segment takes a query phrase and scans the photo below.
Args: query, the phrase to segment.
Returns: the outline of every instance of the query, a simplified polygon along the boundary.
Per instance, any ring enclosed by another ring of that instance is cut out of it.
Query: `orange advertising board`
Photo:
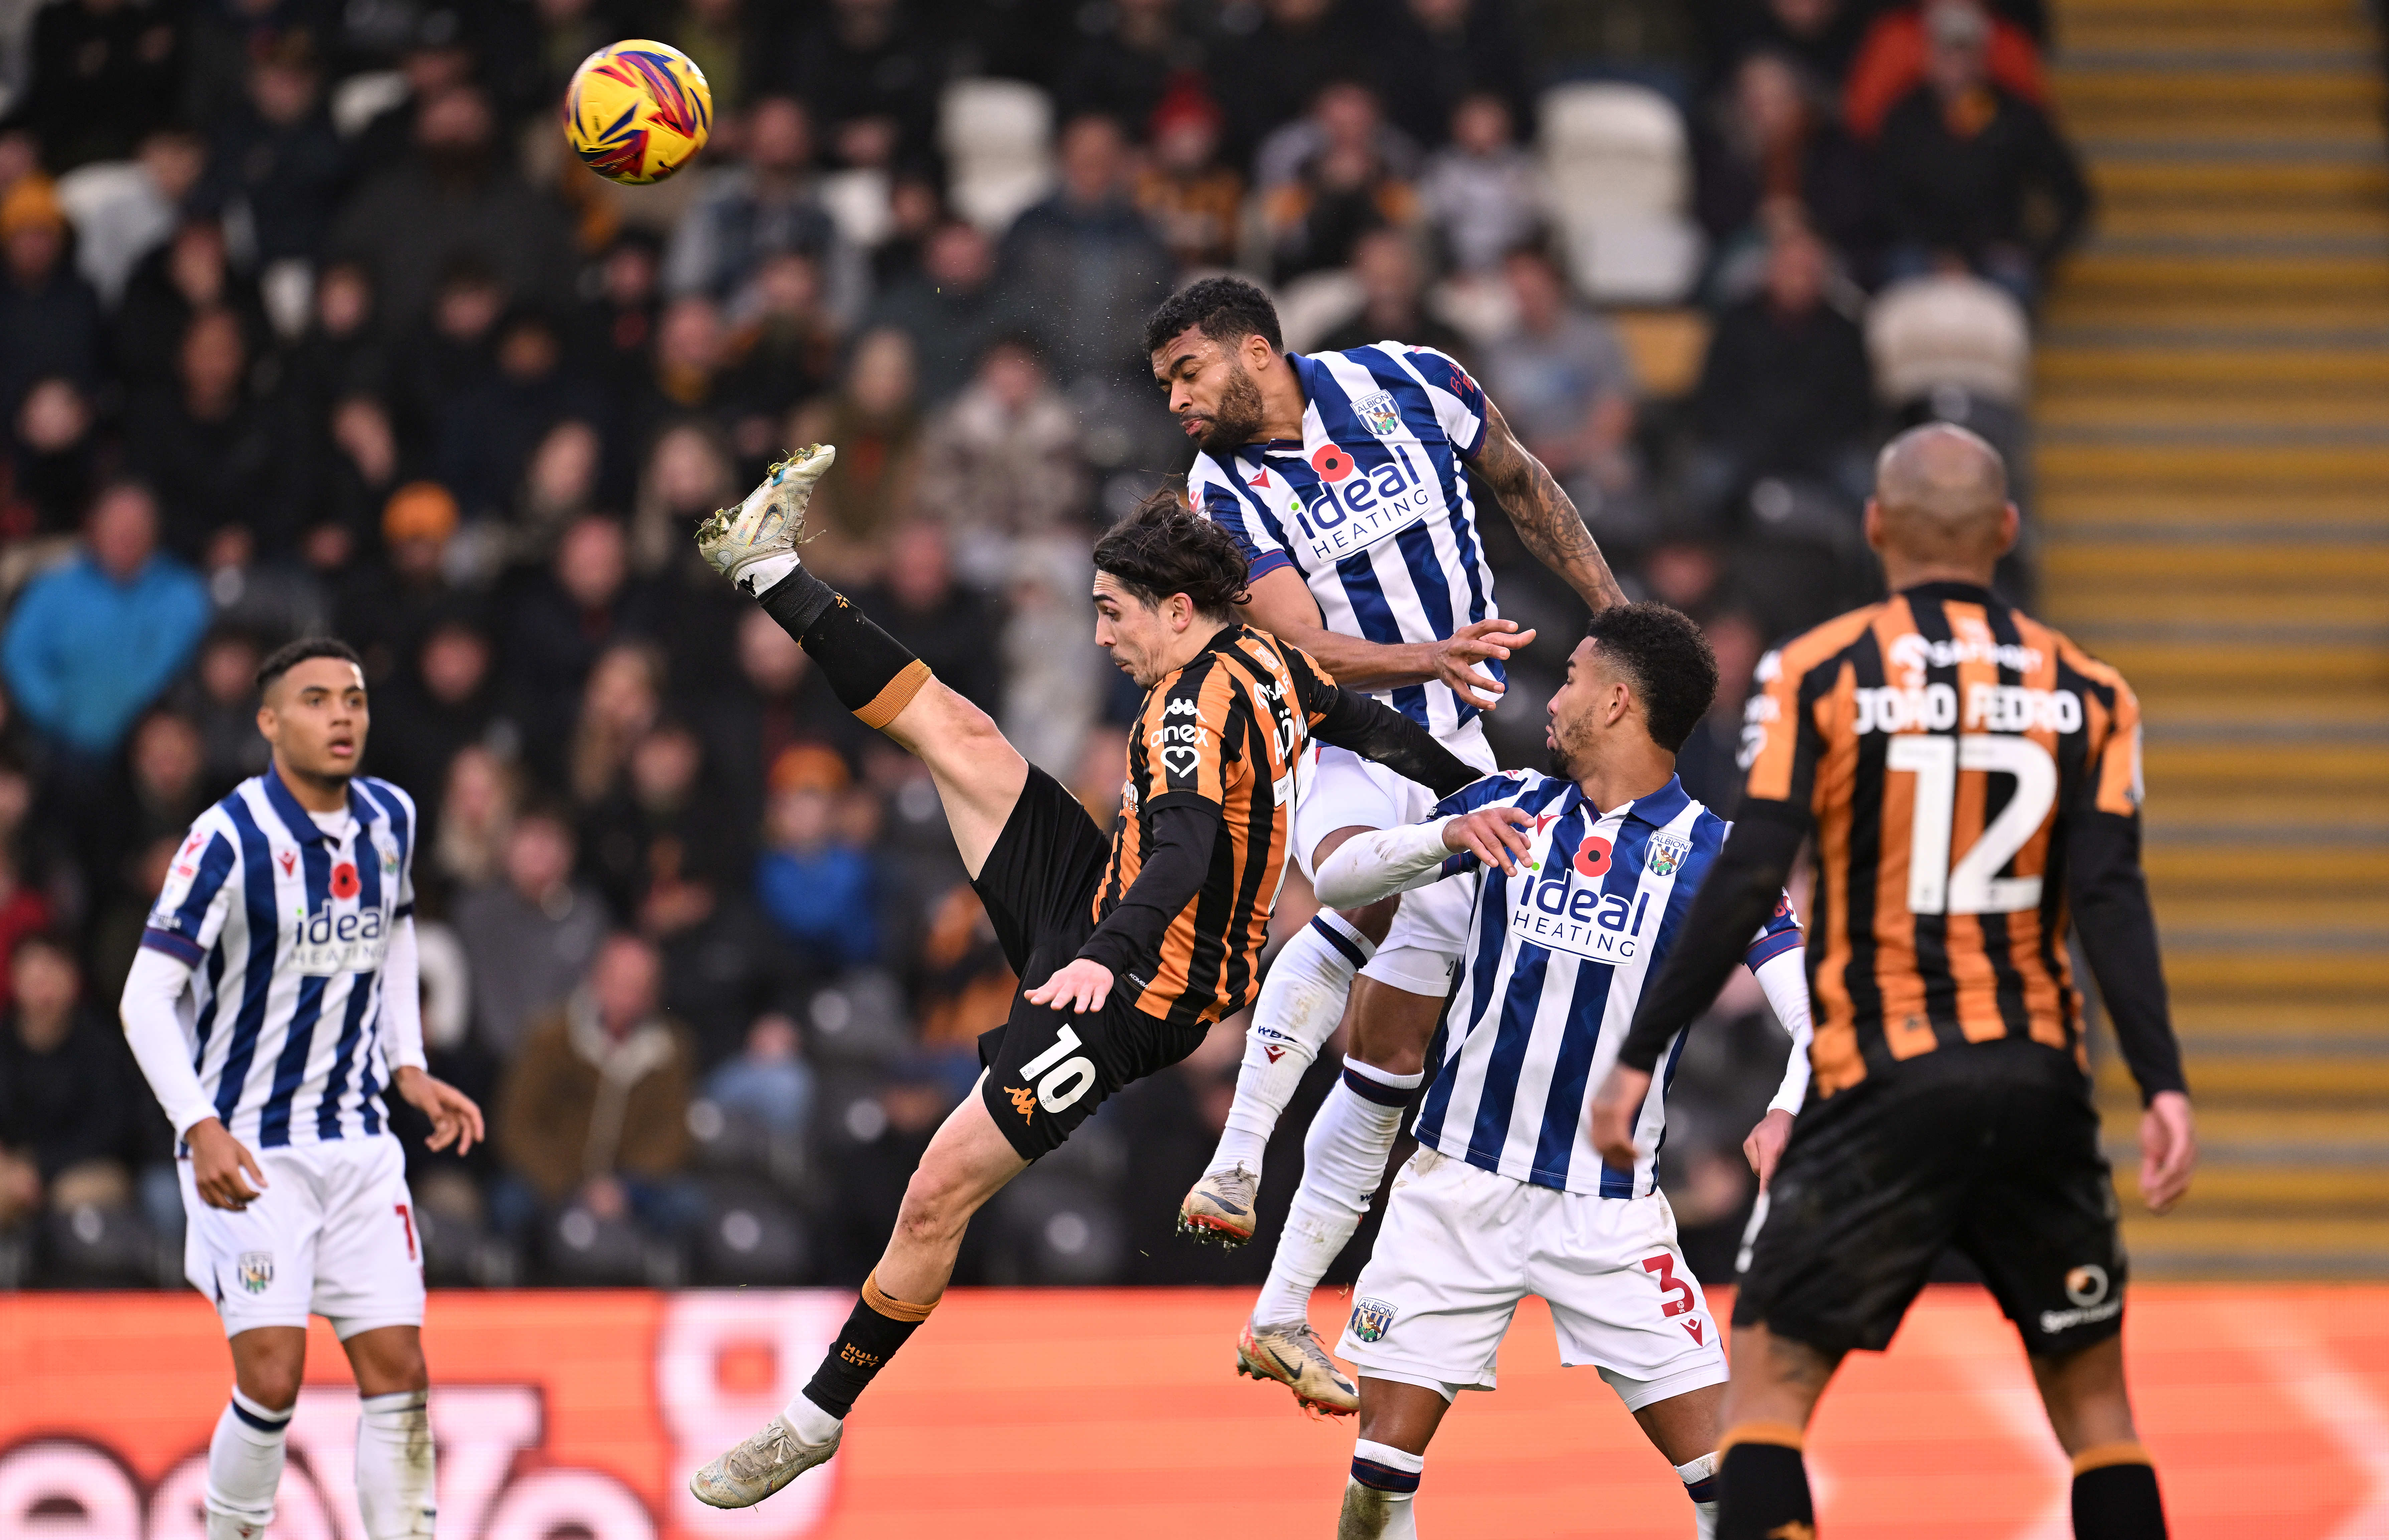
[[[1352,1426],[1303,1419],[1282,1392],[1233,1377],[1233,1331],[1248,1301],[1241,1290],[958,1290],[872,1389],[837,1459],[754,1511],[721,1515],[684,1497],[685,1472],[764,1418],[801,1385],[852,1297],[827,1291],[435,1293],[428,1324],[442,1540],[890,1540],[894,1537],[1251,1537],[1333,1534]],[[2156,1456],[2177,1537],[2389,1538],[2389,1288],[2141,1287],[2135,1290],[2126,1340],[2142,1431]],[[195,1540],[204,1448],[230,1380],[214,1314],[197,1295],[0,1295],[0,1540]],[[2066,1468],[2049,1438],[2013,1337],[1977,1290],[1932,1290],[1886,1355],[1853,1357],[1820,1414],[1809,1446],[1825,1534],[2057,1540],[2066,1534]],[[1430,1536],[1611,1536],[1681,1540],[1692,1525],[1680,1487],[1597,1377],[1557,1367],[1547,1316],[1529,1301],[1502,1355],[1499,1392],[1463,1396],[1429,1455],[1418,1511]],[[350,1482],[355,1401],[337,1343],[317,1324],[273,1540],[363,1540]],[[1345,1302],[1323,1292],[1314,1309],[1322,1330],[1338,1326]]]

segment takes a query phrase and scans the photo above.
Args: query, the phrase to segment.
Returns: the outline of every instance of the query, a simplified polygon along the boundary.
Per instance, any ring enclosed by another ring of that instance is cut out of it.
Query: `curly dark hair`
[[[1093,564],[1143,602],[1153,607],[1174,594],[1186,594],[1199,614],[1217,620],[1233,619],[1235,607],[1246,601],[1247,559],[1223,527],[1189,510],[1175,491],[1165,487],[1145,497],[1132,513],[1104,534],[1093,547]]]
[[[1647,729],[1653,739],[1672,753],[1677,752],[1715,700],[1719,674],[1711,645],[1694,622],[1682,612],[1662,603],[1643,602],[1607,608],[1592,615],[1586,633],[1628,678],[1643,705]]]
[[[335,658],[363,668],[363,660],[357,651],[345,641],[327,636],[300,637],[277,648],[262,661],[255,677],[255,687],[262,696],[282,676],[301,662],[320,658]]]
[[[1283,349],[1281,331],[1275,305],[1267,292],[1245,279],[1224,275],[1199,279],[1172,295],[1155,311],[1144,328],[1145,352],[1150,355],[1191,326],[1199,327],[1204,335],[1225,347],[1255,333],[1266,339],[1273,349]]]

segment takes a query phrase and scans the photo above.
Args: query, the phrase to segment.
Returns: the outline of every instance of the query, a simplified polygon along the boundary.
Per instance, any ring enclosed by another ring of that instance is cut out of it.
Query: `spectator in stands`
[[[520,733],[502,710],[495,684],[492,645],[486,633],[469,618],[452,614],[429,625],[408,668],[399,670],[385,687],[376,690],[372,703],[376,734],[371,742],[373,773],[395,781],[415,796],[419,828],[437,828],[449,769],[458,753],[469,745],[481,744],[510,751],[518,746]]]
[[[1740,803],[1744,776],[1738,759],[1744,722],[1744,707],[1754,673],[1768,642],[1755,619],[1740,610],[1729,610],[1716,615],[1702,624],[1718,661],[1718,686],[1710,712],[1696,725],[1677,756],[1677,772],[1686,790],[1722,817],[1733,818]]]
[[[1087,377],[1115,383],[1135,380],[1142,391],[1147,365],[1133,353],[1142,317],[1166,297],[1176,271],[1170,256],[1140,214],[1131,195],[1129,148],[1118,122],[1090,115],[1071,121],[1059,142],[1060,189],[1022,214],[1004,237],[999,271],[1011,329],[1035,334],[1044,345],[1056,375],[1067,386]]]
[[[551,199],[524,184],[499,144],[489,101],[476,87],[458,84],[424,98],[415,111],[413,152],[365,183],[344,209],[330,238],[330,255],[359,261],[372,274],[385,327],[401,336],[429,310],[436,280],[461,258],[477,261],[516,299],[536,302],[559,302],[569,291],[572,260],[569,228]]]
[[[1263,145],[1257,166],[1263,191],[1263,212],[1276,276],[1281,282],[1314,271],[1346,265],[1360,236],[1373,228],[1409,225],[1418,214],[1418,199],[1411,181],[1418,160],[1416,146],[1383,122],[1375,95],[1358,83],[1344,80],[1322,88],[1307,118],[1278,131]]]
[[[1008,337],[992,343],[982,358],[975,380],[932,420],[924,438],[918,507],[947,524],[963,571],[976,584],[1000,583],[1016,542],[1061,533],[1083,541],[1092,536],[1086,519],[1091,482],[1080,451],[1078,417],[1048,379],[1039,350],[1028,338]]]
[[[920,467],[923,429],[910,340],[901,330],[885,327],[866,334],[855,346],[842,391],[800,409],[792,417],[788,443],[828,443],[838,446],[838,457],[818,485],[808,516],[808,563],[844,581],[865,582],[884,558],[886,539],[910,508]]]
[[[1780,230],[1769,250],[1763,292],[1727,310],[1718,319],[1691,405],[1692,425],[1699,446],[1690,489],[1697,509],[1713,514],[1736,502],[1762,477],[1804,477],[1836,490],[1856,507],[1867,487],[1866,446],[1872,417],[1872,377],[1859,326],[1826,302],[1829,255],[1818,238],[1795,225]]]
[[[650,590],[632,581],[625,535],[619,521],[594,514],[567,527],[549,571],[529,583],[513,605],[503,653],[509,691],[522,715],[528,753],[544,768],[560,772],[559,755],[568,739],[588,674],[601,653],[610,646],[655,634],[658,618]]]
[[[245,208],[259,265],[284,260],[312,261],[321,249],[338,202],[352,173],[347,149],[335,131],[322,102],[322,78],[308,33],[293,30],[266,44],[249,64],[246,95],[237,110],[210,127],[212,150],[203,196],[214,207],[229,207],[236,201]]]
[[[799,743],[830,745],[849,758],[859,749],[862,733],[796,642],[758,608],[743,614],[735,637],[738,671],[732,687],[716,700],[706,723],[709,755],[725,792],[725,823],[734,829],[751,830],[760,827],[771,770],[785,751]]]
[[[186,567],[158,551],[158,513],[147,488],[126,481],[103,490],[87,520],[83,550],[72,561],[32,582],[18,599],[0,644],[0,663],[15,705],[71,762],[92,764],[112,752],[137,714],[161,693],[186,662],[208,622],[209,602],[205,588]]]
[[[174,697],[176,712],[197,729],[201,746],[202,768],[200,779],[204,799],[211,802],[249,776],[262,773],[271,751],[255,726],[256,692],[253,680],[263,652],[256,635],[238,628],[220,626],[211,631],[201,645],[191,677]],[[382,702],[374,700],[377,722]],[[382,759],[378,741],[375,759]]]
[[[627,758],[626,773],[612,792],[583,815],[581,841],[584,871],[614,913],[634,922],[643,934],[661,942],[709,918],[720,885],[733,875],[733,829],[721,816],[717,794],[706,777],[703,743],[686,723],[667,717],[638,739]]]
[[[1972,13],[1964,26],[1988,29],[1983,63],[1989,81],[2045,111],[2049,102],[2038,50],[2030,32],[2009,19],[1989,15],[1976,0],[1928,0],[1891,6],[1873,19],[1851,64],[1842,95],[1842,120],[1852,135],[1870,142],[1879,137],[1890,110],[1930,76],[1935,29],[1950,25],[1938,19],[1941,10],[1962,10]]]
[[[1334,0],[1263,0],[1260,26],[1224,45],[1208,75],[1218,85],[1230,135],[1228,160],[1233,164],[1249,164],[1259,143],[1274,130],[1303,113],[1331,82],[1348,79],[1363,67],[1372,50],[1368,27],[1354,7],[1338,6]]]
[[[1506,253],[1534,237],[1542,216],[1540,182],[1533,158],[1516,144],[1511,108],[1499,94],[1477,91],[1462,98],[1450,113],[1449,144],[1428,159],[1419,187],[1422,213],[1450,265],[1460,274],[1487,278],[1497,276]]]
[[[340,632],[364,656],[369,687],[378,687],[415,653],[426,628],[452,610],[457,596],[445,570],[459,527],[456,502],[439,482],[418,481],[400,486],[384,506],[380,529],[385,559],[354,578],[340,596],[338,610]]]
[[[13,421],[27,392],[42,379],[60,379],[87,392],[100,380],[104,333],[98,300],[91,286],[66,260],[68,225],[52,183],[36,173],[18,179],[0,198],[0,416]]]
[[[174,383],[179,348],[193,321],[202,313],[224,309],[237,317],[244,343],[253,354],[263,346],[269,334],[259,292],[252,278],[235,269],[223,225],[214,218],[185,218],[167,241],[136,264],[128,280],[114,323],[113,353],[118,375],[134,391]]]
[[[1314,351],[1337,351],[1388,340],[1436,348],[1467,363],[1475,351],[1459,332],[1428,314],[1423,307],[1426,278],[1412,237],[1399,229],[1380,228],[1361,236],[1352,251],[1351,268],[1363,294],[1363,309],[1322,338]]]
[[[1588,520],[1604,537],[1631,544],[1650,537],[1649,514],[1634,443],[1637,394],[1629,359],[1609,323],[1572,300],[1554,256],[1539,243],[1515,249],[1503,262],[1517,317],[1514,329],[1484,350],[1485,379],[1519,438],[1559,477]]]
[[[1712,292],[1726,300],[1740,299],[1758,286],[1768,229],[1785,218],[1802,218],[1869,274],[1881,244],[1880,214],[1874,193],[1872,168],[1816,95],[1819,89],[1785,54],[1763,50],[1747,55],[1694,133],[1696,212],[1711,244]]]
[[[793,1019],[776,1010],[757,1018],[748,1029],[741,1052],[715,1068],[704,1082],[703,1095],[725,1113],[747,1119],[770,1135],[801,1148],[810,1126],[815,1089],[813,1073],[804,1058],[802,1037]]]
[[[1877,7],[1868,0],[1718,0],[1709,8],[1718,14],[1712,24],[1712,45],[1705,51],[1715,68],[1725,74],[1747,54],[1757,51],[1777,52],[1797,62],[1812,80],[1829,83],[1843,81],[1863,27]]]
[[[1135,123],[1202,74],[1204,43],[1182,25],[1176,0],[1118,0],[1110,6],[1080,7],[1076,18],[1080,35],[1054,85],[1057,106],[1066,118],[1095,112],[1126,123]],[[1153,132],[1157,145],[1160,135],[1157,122]]]
[[[35,381],[19,404],[7,442],[9,495],[0,499],[0,528],[9,539],[30,534],[55,535],[70,531],[77,514],[88,505],[99,460],[96,417],[88,395],[67,379],[54,377]]]
[[[1961,0],[1939,0],[1928,13],[1927,82],[1901,99],[1885,119],[1880,161],[1892,237],[1891,275],[1897,277],[1958,264],[2007,289],[2029,310],[2051,263],[2078,239],[2089,218],[2090,193],[2075,155],[2045,112],[1994,81],[1988,71],[1990,24],[1979,7]]]
[[[535,807],[517,815],[505,835],[498,877],[458,896],[453,916],[469,961],[474,992],[472,1029],[481,1046],[502,1063],[511,1061],[536,1018],[567,996],[586,974],[607,926],[599,897],[572,880],[577,845],[565,816],[549,808]]]
[[[909,652],[927,662],[941,682],[992,713],[1001,704],[1001,663],[987,639],[1001,633],[1002,618],[981,590],[957,584],[951,541],[942,523],[921,518],[906,523],[892,536],[882,582],[856,595],[856,602]]]
[[[916,361],[921,402],[933,408],[949,399],[968,381],[985,344],[998,324],[999,297],[991,281],[995,273],[996,249],[985,233],[966,220],[950,219],[939,225],[924,242],[920,272],[899,281],[880,296],[872,315],[871,330],[891,327],[909,337]]]
[[[538,307],[522,307],[497,327],[493,374],[448,404],[439,442],[437,470],[472,520],[502,518],[511,506],[533,450],[553,426],[566,420],[596,421],[605,406],[595,389],[565,366],[562,340],[552,318]]]
[[[173,381],[137,396],[127,411],[132,466],[159,491],[167,545],[188,557],[198,554],[216,532],[233,524],[247,528],[267,552],[282,556],[297,545],[300,456],[286,415],[250,391],[249,346],[240,320],[228,310],[211,309],[194,314],[176,352]]]
[[[634,746],[655,727],[661,718],[665,666],[660,650],[645,642],[623,641],[607,648],[590,668],[564,765],[574,803],[583,810],[595,806],[617,789]]]
[[[134,267],[173,233],[185,200],[200,180],[210,153],[207,142],[187,129],[166,126],[144,135],[134,161],[88,168],[60,188],[75,230],[75,260],[79,270],[91,281],[108,308],[117,305]]]
[[[594,422],[569,417],[551,428],[532,453],[511,522],[509,536],[510,556],[517,562],[543,563],[551,560],[562,532],[577,520],[594,511],[600,490],[606,446]]]
[[[1233,263],[1239,239],[1244,178],[1219,159],[1223,123],[1220,109],[1197,78],[1182,77],[1160,98],[1150,118],[1151,153],[1136,179],[1135,201],[1182,269],[1223,267]]]
[[[837,827],[838,802],[850,784],[847,767],[834,751],[818,746],[799,745],[784,751],[772,771],[765,829],[766,843],[756,866],[755,884],[758,900],[784,943],[796,949],[810,970],[831,976],[875,959],[878,948],[875,866],[867,851],[843,839]]]
[[[1433,144],[1447,133],[1461,101],[1474,94],[1488,95],[1521,119],[1529,111],[1528,74],[1524,45],[1512,26],[1512,9],[1492,0],[1408,0],[1398,8],[1388,5],[1375,42],[1375,75],[1394,123],[1422,144]]]
[[[506,1072],[492,1135],[509,1171],[542,1205],[581,1204],[601,1220],[632,1214],[649,1233],[667,1236],[684,1231],[702,1213],[702,1200],[680,1176],[690,1149],[686,1116],[694,1076],[693,1052],[685,1030],[659,1011],[661,963],[652,944],[633,934],[618,932],[603,938],[583,982],[530,1026]],[[518,1216],[527,1206],[518,1199],[511,1206]]]
[[[757,467],[786,453],[776,436],[789,411],[835,381],[840,336],[824,305],[819,264],[804,255],[789,251],[768,258],[760,267],[747,294],[744,316],[726,339],[724,352],[731,362],[726,385],[729,434],[740,459]]]
[[[633,502],[631,549],[634,568],[646,574],[663,573],[690,560],[696,526],[718,508],[738,502],[749,483],[736,476],[720,433],[703,420],[683,420],[665,430],[653,445]]]
[[[70,947],[51,934],[38,933],[18,940],[8,956],[13,1003],[0,1027],[0,1231],[45,1206],[61,1211],[83,1205],[115,1209],[131,1203],[133,1189],[127,1158],[138,1149],[140,1110],[148,1105],[131,1077],[121,1038],[81,1004],[81,974]]]
[[[595,264],[596,295],[584,305],[580,325],[580,354],[619,412],[633,397],[646,379],[660,298],[662,251],[653,233],[633,226],[623,231],[604,251]]]
[[[935,45],[925,30],[912,25],[900,0],[832,0],[798,36],[786,78],[796,96],[809,105],[824,127],[834,161],[846,167],[891,167],[920,162],[931,154],[939,86],[947,75]]]
[[[43,161],[53,175],[89,162],[126,159],[147,133],[165,123],[176,102],[183,56],[177,12],[162,7],[123,5],[120,0],[69,0],[42,7],[32,17],[25,92],[6,121],[6,126],[29,128],[41,143]]]
[[[745,161],[709,173],[696,201],[676,226],[663,266],[664,288],[671,296],[702,295],[726,306],[739,301],[769,256],[791,251],[812,259],[824,276],[828,312],[837,316],[853,317],[865,301],[866,272],[861,254],[844,240],[817,197],[811,123],[803,105],[786,95],[759,99],[745,120]]]
[[[520,779],[512,762],[483,744],[471,744],[458,751],[449,766],[438,801],[438,821],[427,820],[429,874],[441,890],[479,888],[500,879],[520,798]]]
[[[358,263],[342,262],[326,265],[316,276],[308,328],[284,355],[292,394],[302,403],[334,402],[358,393],[380,396],[389,387],[386,353],[374,328],[374,297],[370,275]]]
[[[402,446],[412,459],[427,460],[434,450],[450,406],[494,375],[497,329],[506,312],[507,291],[492,268],[468,254],[447,263],[432,294],[428,326],[414,323],[394,333],[390,348],[389,401]]]

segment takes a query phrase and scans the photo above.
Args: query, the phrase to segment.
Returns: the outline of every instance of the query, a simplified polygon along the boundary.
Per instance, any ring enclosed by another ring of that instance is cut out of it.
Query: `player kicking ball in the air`
[[[1109,843],[1072,794],[1011,747],[993,723],[798,562],[803,507],[835,452],[817,445],[783,465],[737,508],[715,515],[697,533],[702,554],[798,640],[845,706],[927,764],[968,875],[1023,985],[1006,1022],[981,1036],[979,1085],[936,1133],[904,1195],[893,1236],[845,1325],[804,1391],[764,1428],[694,1474],[691,1492],[716,1508],[749,1507],[835,1454],[852,1404],[940,1300],[970,1216],[1033,1160],[1057,1147],[1108,1095],[1187,1056],[1218,1020],[1245,1006],[1286,859],[1296,761],[1310,738],[1344,746],[1450,794],[1477,774],[1394,710],[1335,685],[1299,650],[1236,622],[1247,563],[1226,532],[1158,494],[1095,545],[1095,640],[1146,692],[1128,752],[1124,814]]]
[[[1428,1444],[1460,1389],[1493,1389],[1496,1354],[1523,1295],[1548,1302],[1565,1365],[1594,1367],[1684,1482],[1703,1540],[1715,1534],[1718,1410],[1728,1369],[1715,1325],[1681,1253],[1653,1153],[1612,1167],[1592,1148],[1589,1101],[1616,1055],[1646,978],[1668,951],[1730,826],[1684,792],[1673,771],[1677,750],[1711,706],[1718,673],[1708,645],[1687,616],[1660,605],[1634,604],[1597,613],[1548,710],[1553,776],[1523,771],[1488,777],[1437,804],[1432,820],[1353,837],[1322,863],[1316,880],[1322,903],[1360,906],[1450,876],[1473,902],[1467,943],[1415,1130],[1421,1149],[1397,1177],[1374,1253],[1359,1278],[1340,1351],[1358,1367],[1360,1431],[1338,1534],[1341,1540],[1415,1535],[1412,1504]],[[1772,915],[1734,943],[1795,1040],[1782,1089],[1753,1139],[1752,1159],[1766,1177],[1806,1088],[1808,1011],[1799,926],[1781,891]],[[1665,1124],[1664,1083],[1637,1112],[1641,1147],[1654,1153]],[[1664,1049],[1671,1068],[1683,1044],[1680,1031]]]
[[[1479,717],[1501,698],[1504,661],[1535,635],[1501,617],[1470,489],[1472,475],[1489,491],[1527,548],[1596,612],[1624,598],[1577,509],[1462,366],[1441,353],[1392,340],[1314,356],[1282,352],[1278,319],[1266,293],[1238,278],[1200,279],[1165,302],[1149,321],[1144,343],[1183,430],[1202,446],[1188,477],[1194,506],[1233,535],[1249,561],[1251,624],[1313,655],[1342,685],[1377,694],[1483,772],[1496,768]],[[1300,1184],[1237,1350],[1241,1371],[1285,1383],[1307,1408],[1349,1414],[1357,1394],[1306,1319],[1311,1291],[1355,1232],[1380,1181],[1464,940],[1469,893],[1457,882],[1343,911],[1324,910],[1284,946],[1256,1003],[1233,1107],[1210,1164],[1181,1205],[1182,1229],[1233,1247],[1253,1235],[1264,1147],[1304,1072],[1341,1020],[1350,1024],[1341,1077],[1309,1125]],[[1294,826],[1296,860],[1310,874],[1347,839],[1424,817],[1434,794],[1350,753],[1323,748],[1306,779]]]
[[[121,1012],[132,1049],[179,1138],[189,1280],[215,1303],[229,1339],[236,1383],[210,1444],[204,1507],[208,1540],[255,1540],[273,1521],[311,1312],[327,1317],[343,1344],[362,1398],[354,1479],[366,1540],[432,1535],[436,1482],[420,1328],[426,1303],[412,1203],[383,1097],[388,1086],[432,1120],[429,1148],[466,1150],[484,1135],[479,1108],[425,1071],[410,861],[420,831],[411,798],[390,783],[358,775],[370,720],[359,657],[343,643],[321,638],[293,642],[266,659],[258,674],[260,731],[272,746],[271,766],[199,815],[172,863],[123,991]]]

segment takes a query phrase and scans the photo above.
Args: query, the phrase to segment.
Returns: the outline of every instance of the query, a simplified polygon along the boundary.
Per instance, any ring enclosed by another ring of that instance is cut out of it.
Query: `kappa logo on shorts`
[[[271,1286],[274,1277],[274,1259],[271,1251],[247,1251],[239,1254],[236,1262],[238,1280],[243,1289],[253,1295],[262,1294]]]
[[[1397,1309],[1391,1303],[1376,1297],[1365,1297],[1357,1301],[1350,1320],[1351,1331],[1360,1341],[1372,1343],[1380,1340],[1389,1328],[1397,1314]]]
[[[1037,1104],[1037,1093],[1032,1088],[1005,1086],[1004,1091],[1011,1100],[1016,1110],[1023,1116],[1025,1121],[1032,1120]]]

